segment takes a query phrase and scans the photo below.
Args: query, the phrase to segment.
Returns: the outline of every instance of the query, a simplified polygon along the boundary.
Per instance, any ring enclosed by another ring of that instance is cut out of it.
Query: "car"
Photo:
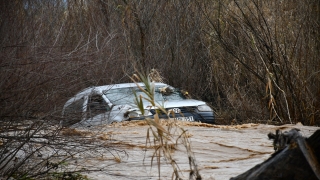
[[[147,97],[138,86],[145,88],[144,83],[124,83],[101,86],[97,86],[84,89],[68,100],[64,105],[62,114],[64,119],[61,125],[71,127],[88,127],[105,124],[110,124],[114,122],[118,122],[132,120],[142,120],[148,117],[152,118],[157,111],[157,107],[152,107],[150,103],[142,98],[145,111],[143,115],[135,103],[135,93],[138,97],[141,95]],[[172,118],[184,121],[198,121],[200,122],[214,124],[214,110],[203,101],[191,99],[186,91],[183,91],[164,83],[156,82],[154,84],[155,89],[154,98],[157,105],[163,107],[168,113],[159,112],[159,118]]]

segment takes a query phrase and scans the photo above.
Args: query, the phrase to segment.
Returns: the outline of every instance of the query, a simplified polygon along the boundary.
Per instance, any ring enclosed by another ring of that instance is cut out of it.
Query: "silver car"
[[[141,113],[137,107],[134,100],[135,98],[134,92],[138,95],[146,96],[137,86],[135,83],[124,83],[122,84],[117,84],[92,87],[85,89],[77,94],[66,102],[63,109],[64,120],[61,124],[65,126],[78,127],[82,126],[87,127],[105,124],[109,124],[113,122],[119,122],[129,120],[141,120],[147,117],[151,117],[155,114],[156,108],[151,106],[150,102],[146,101],[143,103],[145,110],[144,114]],[[205,102],[198,100],[188,98],[187,92],[182,91],[164,83],[154,83],[155,87],[155,94],[154,96],[156,104],[163,107],[170,113],[166,114],[160,112],[160,118],[173,118],[184,121],[198,121],[206,123],[214,123],[214,111]],[[138,83],[139,86],[144,87],[144,83]]]

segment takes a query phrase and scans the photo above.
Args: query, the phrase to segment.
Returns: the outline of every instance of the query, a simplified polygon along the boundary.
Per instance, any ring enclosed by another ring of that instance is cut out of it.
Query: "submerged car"
[[[138,97],[141,95],[146,97],[142,90],[138,88],[138,85],[143,88],[145,87],[143,83],[124,83],[122,84],[117,84],[92,87],[85,89],[77,94],[66,102],[63,109],[64,120],[62,123],[63,126],[79,127],[83,126],[88,127],[98,125],[107,124],[129,120],[141,120],[147,117],[152,117],[156,112],[157,108],[151,106],[150,102],[143,99],[144,114],[142,114],[135,103],[135,93]],[[160,118],[172,118],[184,121],[201,121],[199,122],[214,124],[214,113],[211,107],[208,106],[205,102],[198,100],[188,98],[188,93],[163,83],[154,83],[155,89],[155,93],[154,97],[156,104],[164,108],[169,113],[165,114],[158,110]]]

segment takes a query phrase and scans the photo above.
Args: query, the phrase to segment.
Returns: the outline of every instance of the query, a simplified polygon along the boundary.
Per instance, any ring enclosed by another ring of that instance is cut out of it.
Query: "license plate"
[[[173,119],[175,120],[188,121],[194,121],[194,117],[192,116],[188,116],[190,117],[177,117]]]

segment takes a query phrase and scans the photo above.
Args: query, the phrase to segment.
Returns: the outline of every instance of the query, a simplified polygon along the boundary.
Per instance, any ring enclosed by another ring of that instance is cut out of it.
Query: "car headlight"
[[[145,113],[143,116],[142,113],[140,111],[134,110],[132,111],[128,111],[126,115],[128,116],[126,117],[133,118],[147,116],[151,114],[149,111],[150,110],[145,110],[144,114]]]
[[[130,112],[128,116],[130,117],[128,118],[131,118],[140,117],[141,113],[140,114],[136,111],[131,111],[133,112]]]
[[[214,111],[207,105],[201,105],[197,107],[198,110],[202,112],[209,112],[207,111],[211,112]]]
[[[146,110],[145,108],[144,112],[144,116],[148,116],[153,114],[149,111],[151,110]]]

